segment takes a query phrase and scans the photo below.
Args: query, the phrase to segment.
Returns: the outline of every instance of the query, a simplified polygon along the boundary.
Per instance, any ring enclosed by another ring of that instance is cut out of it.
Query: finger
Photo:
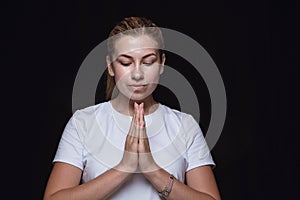
[[[140,113],[139,110],[139,106],[135,101],[134,106],[134,108],[136,112],[136,118],[135,123],[138,127],[139,123],[139,117]]]
[[[146,130],[144,126],[140,126],[138,130],[139,134],[139,138],[140,140],[144,140],[147,139]]]
[[[142,103],[141,106],[141,115],[140,116],[141,126],[145,127],[145,123],[144,110],[144,103]]]
[[[140,123],[141,124],[139,132],[139,138],[145,140],[145,139],[147,140],[146,128],[145,125],[144,113],[144,109],[145,108],[141,107]]]
[[[150,151],[149,141],[147,137],[146,130],[144,126],[140,127],[139,128],[139,152],[142,153],[149,153]]]
[[[136,109],[134,109],[134,112],[130,126],[128,134],[129,135],[133,136],[134,127],[136,119]]]
[[[143,116],[142,109],[142,102],[139,106],[139,120],[138,118],[139,122],[139,126],[141,127],[143,122],[142,119],[143,121],[142,117],[143,119],[142,114]]]
[[[148,140],[147,134],[146,133],[146,129],[144,125],[142,126],[140,126],[139,131],[139,138],[143,140]]]
[[[135,118],[133,122],[134,122],[133,125],[133,135],[136,140],[137,142],[138,140],[139,134],[137,129],[138,127],[138,122],[139,116],[138,105],[135,101],[134,106]]]

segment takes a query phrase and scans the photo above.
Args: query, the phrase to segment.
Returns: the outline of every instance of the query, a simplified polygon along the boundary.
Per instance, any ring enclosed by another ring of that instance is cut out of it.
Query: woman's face
[[[118,94],[124,96],[131,100],[140,101],[150,96],[157,86],[160,76],[163,72],[163,67],[165,60],[165,56],[163,55],[161,60],[157,46],[157,42],[150,37],[144,35],[134,37],[130,36],[124,36],[118,39],[115,44],[115,52],[113,56],[112,61],[107,56],[108,70],[109,74],[115,78],[116,85],[120,93]]]

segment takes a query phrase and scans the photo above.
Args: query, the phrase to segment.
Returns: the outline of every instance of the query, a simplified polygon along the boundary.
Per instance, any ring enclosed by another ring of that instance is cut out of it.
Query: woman
[[[108,41],[107,72],[107,101],[76,111],[66,126],[59,144],[54,160],[54,165],[48,181],[44,195],[44,200],[57,199],[69,200],[76,199],[152,199],[215,199],[219,200],[220,196],[212,170],[215,165],[198,124],[191,115],[172,109],[155,101],[152,95],[159,81],[159,77],[163,73],[166,56],[161,50],[163,46],[163,38],[160,29],[149,19],[138,17],[128,17],[119,22],[110,33]]]

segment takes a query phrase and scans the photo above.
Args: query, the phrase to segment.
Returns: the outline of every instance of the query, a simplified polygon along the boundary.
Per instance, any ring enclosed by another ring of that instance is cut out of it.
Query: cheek
[[[116,68],[115,71],[115,82],[118,83],[116,82],[121,82],[125,80],[126,78],[126,74],[127,76],[128,72],[127,70],[123,70],[119,68]]]
[[[160,76],[159,70],[149,70],[147,73],[146,78],[147,76],[148,81],[150,81],[152,83],[158,83]]]

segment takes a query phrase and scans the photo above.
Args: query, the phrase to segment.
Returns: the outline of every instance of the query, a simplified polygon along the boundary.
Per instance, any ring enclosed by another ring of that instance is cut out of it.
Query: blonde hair
[[[116,40],[125,35],[131,35],[135,36],[142,35],[146,35],[154,39],[157,43],[159,49],[160,57],[160,59],[163,53],[163,51],[162,50],[164,46],[164,42],[163,38],[162,33],[158,26],[149,19],[148,19],[144,17],[126,17],[118,23],[114,27],[109,34],[109,37],[107,41],[107,45],[108,57],[109,55],[111,62],[112,60],[112,56],[114,53]],[[108,100],[111,99],[112,95],[114,89],[116,84],[114,78],[115,77],[110,76],[108,72],[107,73],[106,99]]]

